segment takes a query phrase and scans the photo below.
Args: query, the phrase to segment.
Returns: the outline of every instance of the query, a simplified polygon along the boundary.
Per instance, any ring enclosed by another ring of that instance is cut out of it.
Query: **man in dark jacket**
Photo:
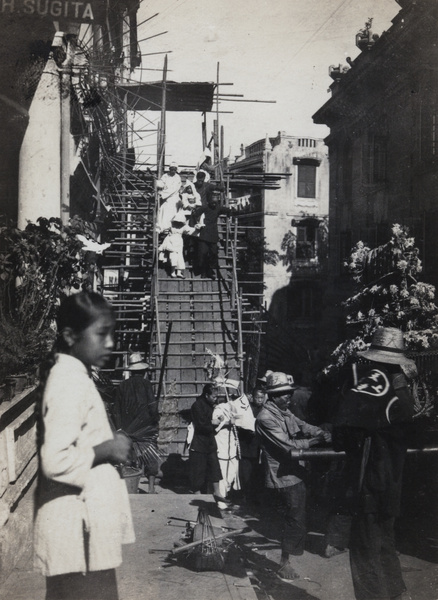
[[[207,492],[208,484],[212,483],[215,499],[220,497],[218,484],[222,477],[217,452],[217,446],[215,436],[215,429],[212,423],[212,416],[214,407],[217,403],[218,393],[217,389],[214,384],[208,383],[204,385],[202,394],[196,399],[191,408],[191,416],[194,429],[194,434],[191,442],[189,454],[189,466],[191,486],[193,492],[201,491]]]
[[[230,215],[232,211],[230,208],[220,205],[219,192],[214,192],[209,199],[207,204],[197,208],[193,213],[196,221],[204,214],[204,226],[200,230],[197,240],[198,247],[197,254],[196,270],[204,277],[215,279],[218,266],[218,243],[219,239],[218,228],[218,221],[219,215],[223,214]]]
[[[395,546],[394,533],[394,522],[399,513],[403,471],[406,449],[404,431],[414,412],[414,404],[402,369],[415,372],[415,363],[405,356],[402,332],[395,328],[378,328],[374,334],[370,348],[358,354],[369,361],[360,375],[357,369],[358,365],[353,365],[354,384],[343,396],[334,422],[333,441],[335,450],[345,450],[347,457],[347,471],[350,475],[349,489],[353,503],[352,510],[353,514],[350,537],[350,563],[356,600],[373,600],[379,598],[389,598],[393,600],[408,599]]]
[[[277,489],[286,506],[283,534],[281,546],[282,550],[278,574],[282,579],[291,580],[299,577],[290,561],[290,555],[303,555],[306,533],[306,487],[304,479],[305,470],[298,460],[292,458],[292,451],[310,448],[318,443],[331,441],[331,434],[294,416],[288,408],[294,389],[292,377],[283,373],[275,372],[267,375],[266,388],[268,399],[256,419],[256,431],[260,438],[263,452],[266,480],[266,487]]]

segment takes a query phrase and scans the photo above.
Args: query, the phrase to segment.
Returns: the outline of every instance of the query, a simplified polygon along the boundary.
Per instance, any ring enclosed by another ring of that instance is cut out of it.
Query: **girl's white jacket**
[[[93,467],[94,453],[93,447],[113,437],[103,402],[84,364],[77,359],[65,354],[59,354],[50,372],[44,393],[42,410],[45,432],[40,455],[40,476],[37,497],[37,508],[34,532],[34,565],[46,576],[87,571],[84,538],[88,538],[88,571],[94,571],[115,568],[122,563],[121,544],[134,542],[135,538],[126,485],[113,465],[104,464]]]

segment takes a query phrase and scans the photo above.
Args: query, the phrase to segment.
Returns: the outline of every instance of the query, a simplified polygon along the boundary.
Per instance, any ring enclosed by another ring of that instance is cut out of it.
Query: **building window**
[[[314,226],[297,226],[296,231],[297,231],[296,236],[296,259],[310,259],[315,258],[315,232],[316,230]]]
[[[297,193],[298,197],[307,198],[316,198],[316,165],[298,164],[298,186]]]
[[[379,135],[374,135],[371,142],[366,144],[364,150],[364,179],[366,183],[378,183],[386,180],[387,145],[387,137]]]
[[[316,140],[307,138],[299,138],[298,141],[298,146],[301,147],[316,147]]]

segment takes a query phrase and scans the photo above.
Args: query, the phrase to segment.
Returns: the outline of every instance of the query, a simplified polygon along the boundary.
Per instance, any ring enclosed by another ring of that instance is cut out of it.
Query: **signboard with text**
[[[101,0],[13,0],[0,0],[0,17],[18,17],[16,16],[47,18],[53,20],[61,20],[81,22],[89,22],[102,23],[105,18],[105,3]]]

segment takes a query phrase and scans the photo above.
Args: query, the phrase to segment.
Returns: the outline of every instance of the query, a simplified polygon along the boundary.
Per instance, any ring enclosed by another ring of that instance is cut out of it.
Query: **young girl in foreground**
[[[65,299],[60,306],[57,319],[58,335],[49,364],[42,373],[38,439],[40,465],[36,504],[36,516],[34,532],[35,565],[46,577],[46,600],[118,600],[115,568],[122,563],[121,544],[134,542],[134,535],[126,486],[114,466],[127,460],[131,443],[124,434],[112,433],[103,402],[91,378],[91,366],[102,367],[109,359],[113,345],[114,318],[111,306],[98,293],[80,292]]]

